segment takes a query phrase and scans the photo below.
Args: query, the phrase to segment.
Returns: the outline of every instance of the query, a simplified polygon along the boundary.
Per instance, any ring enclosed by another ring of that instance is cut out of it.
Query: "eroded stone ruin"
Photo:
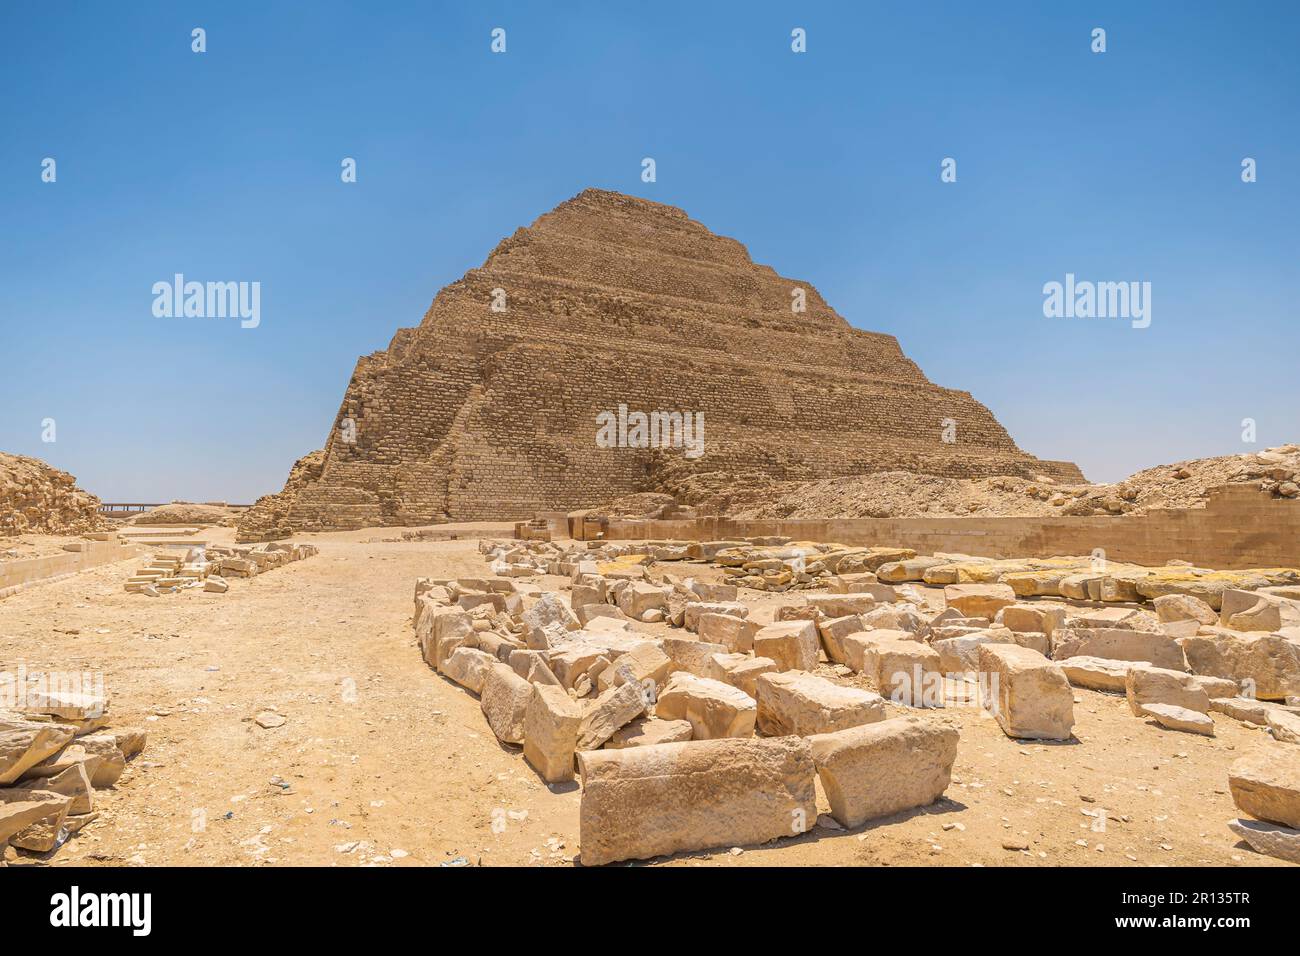
[[[418,328],[398,330],[388,349],[359,359],[320,461],[303,459],[282,496],[264,499],[240,523],[245,540],[298,530],[531,517],[536,511],[587,508],[647,487],[657,450],[595,445],[597,415],[618,410],[704,413],[707,450],[694,466],[709,472],[787,479],[818,479],[896,470],[960,477],[1008,475],[1082,481],[1078,467],[1068,462],[1042,461],[1021,451],[988,409],[969,394],[935,385],[902,352],[895,337],[854,329],[808,284],[753,262],[742,243],[715,234],[677,208],[610,192],[588,189],[502,241],[481,266],[440,291]]]

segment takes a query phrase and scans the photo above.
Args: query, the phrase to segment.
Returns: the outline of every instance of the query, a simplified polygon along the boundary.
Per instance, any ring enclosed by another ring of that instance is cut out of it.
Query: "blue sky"
[[[279,488],[294,458],[322,445],[357,356],[386,347],[395,329],[417,324],[437,290],[481,262],[499,239],[589,185],[676,204],[785,275],[809,281],[856,327],[893,333],[934,382],[973,392],[1031,454],[1077,460],[1094,481],[1180,458],[1232,453],[1300,439],[1300,377],[1296,370],[1300,148],[1300,6],[1289,3],[722,4],[686,3],[156,3],[0,5],[0,449],[50,460],[106,500],[249,499]],[[235,320],[154,318],[151,286],[179,271],[189,278],[261,282],[261,326],[243,330]],[[1152,282],[1152,323],[1044,318],[1042,286],[1070,272],[1082,279]],[[340,183],[341,158],[357,158],[358,183]],[[808,53],[790,52],[791,28],[807,29]],[[1242,157],[1258,161],[1258,183],[1240,181]],[[940,183],[942,158],[957,159],[957,183]],[[658,182],[640,182],[642,157],[656,158]],[[1258,445],[1241,443],[1241,420],[1258,422]],[[489,52],[492,28],[507,30],[507,53]],[[207,29],[207,53],[190,51],[192,28]],[[1090,52],[1090,32],[1107,29],[1107,52]],[[41,182],[43,158],[57,160],[57,182]],[[57,441],[41,442],[43,419],[56,420]]]

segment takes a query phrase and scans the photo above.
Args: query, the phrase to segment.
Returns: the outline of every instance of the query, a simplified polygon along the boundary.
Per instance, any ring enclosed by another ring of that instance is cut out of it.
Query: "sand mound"
[[[96,510],[101,502],[98,498],[78,488],[73,476],[34,458],[0,453],[0,535],[12,536],[27,533],[52,534],[76,534],[103,529],[107,524]]]

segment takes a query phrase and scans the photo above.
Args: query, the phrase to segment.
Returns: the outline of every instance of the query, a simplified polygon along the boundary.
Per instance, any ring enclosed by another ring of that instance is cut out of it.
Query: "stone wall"
[[[957,552],[995,558],[1085,555],[1100,547],[1110,560],[1157,566],[1171,559],[1188,560],[1199,566],[1221,569],[1300,567],[1300,500],[1270,497],[1249,484],[1235,484],[1213,490],[1204,508],[1152,511],[1145,514],[1116,517],[839,519],[754,521],[718,518],[666,521],[611,521],[601,524],[574,522],[579,536],[590,538],[602,530],[607,540],[717,540],[772,535],[857,546],[888,545],[913,548],[920,553]]]
[[[931,384],[891,336],[855,330],[809,285],[752,262],[741,243],[714,234],[677,208],[590,189],[500,243],[485,264],[439,292],[419,328],[398,330],[388,349],[359,360],[330,435],[320,478],[295,497],[288,519],[297,530],[457,520],[522,519],[540,511],[591,507],[645,487],[652,451],[596,447],[596,415],[617,410],[704,412],[706,450],[700,466],[712,471],[767,474],[775,478],[822,478],[898,469],[965,477],[1004,474],[1082,480],[1076,465],[1035,459],[1021,451],[987,408],[967,394]],[[941,442],[942,420],[956,422],[956,443]],[[806,312],[790,309],[795,288],[806,295]],[[506,311],[491,310],[495,289],[504,291]]]

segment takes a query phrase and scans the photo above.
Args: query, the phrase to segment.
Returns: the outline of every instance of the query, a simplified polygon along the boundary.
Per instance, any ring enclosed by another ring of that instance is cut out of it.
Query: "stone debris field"
[[[768,539],[750,541],[557,544],[532,540],[482,543],[487,576],[416,580],[414,630],[425,663],[478,696],[486,725],[549,785],[581,779],[581,861],[589,865],[778,840],[821,826],[842,831],[941,800],[949,788],[962,734],[942,718],[951,707],[975,707],[1014,740],[1073,743],[1079,689],[1122,695],[1132,718],[1172,734],[1211,737],[1228,722],[1255,731],[1257,753],[1223,761],[1222,772],[1241,817],[1222,824],[1261,854],[1300,863],[1300,620],[1300,572],[1290,568],[1225,572],[1189,567],[1095,566],[1093,559],[993,560],[884,547],[854,548]],[[761,616],[743,594],[749,590],[804,591]],[[544,590],[524,580],[542,575],[569,579],[564,590]],[[818,783],[830,813],[818,816]],[[699,574],[721,571],[717,584]],[[1005,848],[1027,852],[1016,839]]]

